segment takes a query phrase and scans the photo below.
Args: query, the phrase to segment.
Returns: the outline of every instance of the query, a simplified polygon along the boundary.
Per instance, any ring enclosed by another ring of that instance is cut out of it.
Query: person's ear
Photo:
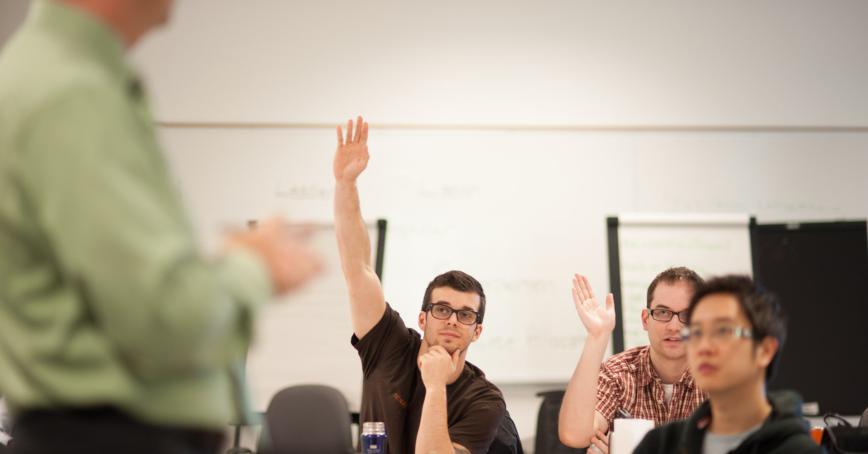
[[[766,368],[768,367],[777,352],[779,348],[779,341],[775,338],[771,336],[767,336],[758,343],[756,347],[756,357],[757,365]]]
[[[646,308],[642,310],[641,315],[642,325],[644,330],[647,331],[648,329],[648,325],[649,309]]]
[[[470,342],[474,342],[479,339],[483,330],[483,328],[482,324],[477,324],[474,330],[474,334]]]
[[[421,331],[423,332],[425,331],[426,317],[426,312],[422,311],[420,311],[418,318],[418,325]]]

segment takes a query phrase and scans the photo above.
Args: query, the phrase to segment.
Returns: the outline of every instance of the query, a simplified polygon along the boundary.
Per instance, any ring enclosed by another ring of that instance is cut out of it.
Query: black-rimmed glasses
[[[456,318],[461,324],[470,325],[476,324],[480,316],[477,312],[467,309],[456,310],[446,304],[438,303],[427,303],[425,310],[429,311],[434,318],[441,320],[448,320],[454,312],[456,314]]]
[[[654,320],[662,322],[668,322],[672,320],[673,316],[677,316],[679,321],[683,324],[685,324],[688,322],[687,317],[687,311],[685,310],[677,312],[667,309],[661,308],[649,309],[649,311],[651,316]]]

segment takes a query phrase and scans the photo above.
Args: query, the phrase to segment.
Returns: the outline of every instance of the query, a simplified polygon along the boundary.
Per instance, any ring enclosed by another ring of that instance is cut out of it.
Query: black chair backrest
[[[565,390],[554,390],[539,393],[536,395],[543,398],[538,415],[534,454],[578,454],[585,453],[586,449],[571,448],[564,445],[560,442],[558,431],[558,418],[562,400]]]
[[[263,430],[258,447],[259,454],[352,454],[351,416],[345,397],[336,388],[320,385],[299,385],[286,388],[278,392],[272,399],[266,411]]]

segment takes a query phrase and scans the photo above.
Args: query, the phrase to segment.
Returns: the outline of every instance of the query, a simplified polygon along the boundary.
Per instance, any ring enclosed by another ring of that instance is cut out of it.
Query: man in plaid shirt
[[[649,345],[633,348],[612,356],[600,366],[611,334],[615,325],[614,299],[612,293],[608,294],[604,305],[598,304],[586,276],[576,275],[573,282],[573,297],[577,312],[587,332],[582,354],[565,394],[559,417],[559,436],[563,444],[574,447],[593,447],[604,453],[608,453],[608,433],[617,415],[654,420],[657,426],[688,417],[705,399],[705,395],[696,385],[687,367],[685,350],[679,331],[685,326],[686,312],[690,299],[702,280],[694,271],[682,266],[662,271],[650,284],[647,293],[647,305],[641,314],[643,328],[648,332]]]

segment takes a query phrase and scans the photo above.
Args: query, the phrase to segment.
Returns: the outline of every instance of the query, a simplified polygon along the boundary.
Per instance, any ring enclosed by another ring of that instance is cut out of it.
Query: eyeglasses
[[[454,312],[458,321],[465,325],[472,325],[478,322],[479,316],[477,312],[465,309],[458,310],[454,309],[446,304],[436,303],[427,303],[425,310],[429,311],[434,318],[441,320],[448,320]]]
[[[677,316],[679,321],[683,324],[685,324],[688,322],[687,317],[687,310],[676,312],[668,309],[658,308],[648,310],[652,318],[657,321],[664,322],[668,322],[674,317],[672,316]]]
[[[702,328],[696,327],[689,328],[685,327],[680,331],[681,340],[690,345],[698,345],[702,338],[707,336],[710,343],[717,345],[742,338],[747,339],[752,338],[752,329],[740,326],[720,325],[710,328],[706,333]]]

